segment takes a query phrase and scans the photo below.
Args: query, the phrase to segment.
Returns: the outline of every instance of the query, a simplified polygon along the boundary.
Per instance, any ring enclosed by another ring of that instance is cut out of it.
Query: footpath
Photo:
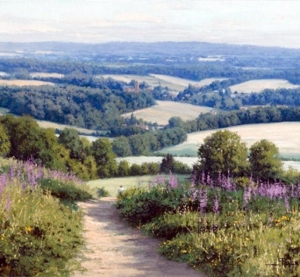
[[[159,242],[158,240],[144,235],[137,229],[131,227],[119,217],[118,213],[114,206],[116,198],[112,197],[104,197],[99,200],[95,201],[82,202],[78,204],[84,210],[84,237],[86,241],[86,247],[79,253],[78,260],[86,270],[82,272],[76,272],[70,277],[94,277],[98,276],[111,277],[200,277],[204,277],[204,274],[196,271],[184,264],[168,260],[157,253],[157,249]]]

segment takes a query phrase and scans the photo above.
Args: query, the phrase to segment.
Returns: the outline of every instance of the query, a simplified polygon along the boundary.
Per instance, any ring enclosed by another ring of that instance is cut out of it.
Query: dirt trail
[[[90,276],[123,277],[162,277],[183,277],[204,277],[205,275],[188,267],[187,265],[167,260],[156,252],[159,242],[157,239],[151,238],[144,235],[138,230],[130,227],[120,219],[117,211],[114,207],[115,198],[111,197],[106,197],[96,201],[90,201],[78,204],[85,210],[84,223],[84,236],[87,242],[86,247],[79,255],[79,260],[82,266],[88,270],[84,272],[75,272],[72,277]]]

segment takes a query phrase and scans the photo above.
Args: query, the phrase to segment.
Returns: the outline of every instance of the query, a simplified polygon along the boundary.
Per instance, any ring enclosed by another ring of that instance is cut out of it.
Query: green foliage
[[[275,144],[267,140],[263,139],[263,140],[257,142],[250,147],[250,153],[249,158],[250,166],[253,177],[258,178],[264,180],[275,179],[281,176],[282,170],[282,163],[279,155],[279,151]]]
[[[118,197],[117,206],[120,210],[120,214],[129,222],[135,226],[140,226],[145,233],[164,239],[158,251],[168,258],[187,263],[196,269],[205,270],[209,276],[276,276],[280,277],[287,276],[298,276],[300,272],[299,264],[300,242],[298,234],[300,217],[299,206],[297,198],[290,200],[288,211],[286,200],[278,198],[270,198],[263,196],[254,196],[247,200],[247,210],[245,206],[245,193],[244,188],[247,178],[239,178],[239,190],[228,190],[217,188],[207,188],[207,196],[208,202],[207,209],[201,213],[197,211],[202,202],[195,193],[195,187],[181,186],[172,189],[168,186],[158,186],[147,189],[134,188],[126,190],[122,197]],[[219,201],[218,211],[214,212],[213,201],[216,194]],[[276,268],[270,264],[277,264]]]
[[[125,190],[121,198],[119,197],[117,201],[116,206],[120,211],[121,216],[125,218],[128,222],[134,226],[138,226],[146,223],[150,221],[154,218],[161,214],[168,212],[175,212],[180,205],[181,204],[180,200],[183,196],[184,190],[182,187],[175,189],[170,190],[160,185],[161,186],[155,186],[147,190],[136,188]]]
[[[105,197],[110,196],[109,192],[103,187],[99,188],[97,188],[97,195],[100,199],[100,197]]]
[[[230,174],[234,176],[239,176],[245,174],[248,166],[247,161],[247,148],[245,143],[241,142],[240,136],[236,133],[226,130],[222,131],[218,131],[209,136],[204,139],[204,143],[200,147],[198,151],[198,155],[199,159],[198,164],[194,167],[194,171],[197,175],[198,182],[202,173],[203,172],[207,173],[209,172],[213,178],[217,178],[220,173],[226,175]]]
[[[171,172],[174,172],[174,161],[175,163],[173,156],[171,154],[167,154],[162,160],[161,164],[160,165],[160,172],[163,173],[167,173],[167,174]]]
[[[10,151],[11,145],[9,137],[5,128],[1,123],[0,125],[0,156],[5,157]]]
[[[115,138],[112,143],[112,147],[115,154],[119,157],[124,157],[129,156],[132,154],[128,138],[125,137],[125,136],[122,136]]]
[[[75,255],[79,250],[83,243],[82,232],[82,212],[75,212],[68,207],[59,203],[59,201],[48,194],[44,194],[40,188],[23,190],[17,180],[6,187],[0,198],[0,205],[1,209],[0,216],[0,276],[69,276],[71,271],[79,266],[74,261]]]
[[[97,166],[98,176],[102,178],[116,176],[118,168],[115,159],[115,155],[112,149],[112,146],[109,140],[105,138],[106,139],[98,139],[92,143],[92,153],[95,159]]]
[[[66,149],[70,150],[70,158],[82,161],[84,160],[87,154],[84,150],[88,147],[84,147],[83,142],[80,138],[78,133],[75,129],[65,128],[60,134],[58,140],[58,142],[62,144]]]
[[[85,185],[79,185],[72,182],[68,182],[57,180],[50,178],[46,178],[41,180],[40,185],[44,192],[50,192],[51,195],[63,201],[71,201],[69,202],[73,203],[76,201],[85,201],[91,198],[92,198],[92,194]]]

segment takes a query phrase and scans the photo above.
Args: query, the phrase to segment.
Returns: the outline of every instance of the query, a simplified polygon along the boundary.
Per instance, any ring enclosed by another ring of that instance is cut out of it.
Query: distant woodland
[[[53,86],[30,86],[24,87],[0,86],[0,106],[9,109],[11,113],[18,115],[29,115],[36,119],[46,120],[95,130],[95,135],[104,134],[108,137],[113,137],[112,150],[117,156],[148,155],[167,146],[175,145],[184,141],[188,133],[198,131],[246,124],[288,121],[300,121],[300,89],[266,89],[261,92],[241,93],[231,91],[230,86],[250,80],[269,79],[282,79],[294,84],[300,84],[300,50],[289,49],[198,43],[156,43],[152,44],[134,43],[123,43],[92,45],[50,43],[26,44],[10,44],[0,43],[0,50],[11,53],[23,47],[26,51],[21,55],[0,58],[0,72],[4,72],[0,78],[5,79],[31,79],[54,82]],[[176,117],[170,119],[167,126],[159,126],[154,122],[146,122],[133,116],[124,119],[121,114],[153,106],[156,100],[169,100],[214,108],[210,114],[200,114],[197,119],[185,122]],[[140,83],[138,93],[127,93],[122,90],[125,85],[133,85],[134,80],[129,83],[97,77],[98,74],[125,74],[146,75],[151,74],[161,74],[198,81],[207,78],[224,78],[224,81],[215,81],[208,85],[200,87],[190,85],[174,96],[168,87],[159,86],[148,89],[147,83]],[[54,77],[31,77],[34,72],[55,73],[63,74],[62,78]],[[38,50],[47,50],[50,54],[40,56],[34,53]],[[204,59],[214,57],[209,63]]]

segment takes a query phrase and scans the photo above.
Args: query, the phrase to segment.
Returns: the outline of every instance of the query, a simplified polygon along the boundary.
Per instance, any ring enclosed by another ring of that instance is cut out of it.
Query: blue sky
[[[224,1],[212,0],[208,1],[198,0],[46,0],[0,0],[0,41],[71,41],[76,42],[99,43],[111,41],[143,41],[147,42],[162,41],[199,41],[270,46],[280,46],[294,48],[300,48],[300,1],[280,1],[272,0],[266,1],[246,0]]]

